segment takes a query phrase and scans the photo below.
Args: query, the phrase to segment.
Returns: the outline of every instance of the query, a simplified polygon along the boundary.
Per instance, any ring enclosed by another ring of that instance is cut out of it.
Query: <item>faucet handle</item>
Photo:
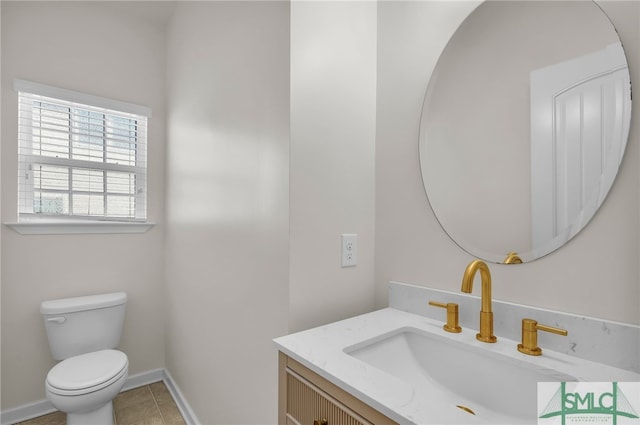
[[[429,305],[437,307],[444,308],[447,310],[447,321],[445,325],[443,325],[443,329],[448,332],[455,333],[460,333],[462,329],[459,325],[458,321],[459,319],[459,308],[457,303],[442,303],[433,301],[429,301]]]
[[[522,321],[522,343],[517,346],[519,351],[528,355],[538,356],[542,354],[542,349],[537,344],[537,331],[539,330],[565,336],[569,335],[566,330],[545,325],[538,324],[538,322],[532,319],[524,318]]]

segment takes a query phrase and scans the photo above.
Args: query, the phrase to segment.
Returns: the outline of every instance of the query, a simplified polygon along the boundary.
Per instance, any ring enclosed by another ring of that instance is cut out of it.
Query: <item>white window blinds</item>
[[[42,86],[38,84],[16,84],[19,100],[19,127],[18,131],[19,151],[19,214],[21,219],[39,217],[65,217],[125,221],[146,221],[146,138],[147,116],[125,111],[133,109],[144,111],[142,107],[84,95],[91,104],[77,102],[83,99],[83,94]],[[120,110],[106,108],[105,105],[124,105]],[[56,90],[59,90],[60,98],[56,97]]]

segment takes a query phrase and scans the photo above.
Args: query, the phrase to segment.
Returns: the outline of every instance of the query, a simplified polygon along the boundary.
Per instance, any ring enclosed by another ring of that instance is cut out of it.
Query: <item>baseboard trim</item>
[[[155,382],[163,381],[173,397],[187,425],[200,425],[199,421],[177,385],[166,369],[162,368],[144,372],[129,376],[123,387],[122,391],[124,391],[151,384]],[[57,411],[48,400],[44,399],[35,402],[9,409],[0,412],[0,425],[9,425],[51,413]]]
[[[48,400],[44,399],[39,401],[8,409],[0,412],[0,423],[3,425],[10,425],[19,422],[35,418],[36,417],[48,414],[57,411]]]
[[[125,391],[143,386],[148,385],[152,383],[164,380],[165,374],[164,369],[159,368],[148,371],[132,375],[128,377],[121,391]]]
[[[163,369],[164,374],[164,378],[163,380],[174,400],[187,425],[198,425],[201,423],[198,419],[175,382],[168,371],[165,369]]]

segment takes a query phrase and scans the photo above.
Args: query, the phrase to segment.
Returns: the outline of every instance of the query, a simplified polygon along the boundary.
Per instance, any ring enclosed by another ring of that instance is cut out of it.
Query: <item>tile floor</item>
[[[115,425],[186,425],[171,395],[163,382],[157,382],[152,384],[120,393],[113,401]],[[65,413],[56,412],[16,424],[17,425],[65,425]]]

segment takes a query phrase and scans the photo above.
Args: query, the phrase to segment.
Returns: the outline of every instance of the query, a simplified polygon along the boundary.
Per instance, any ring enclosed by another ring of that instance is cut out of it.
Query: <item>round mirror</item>
[[[622,158],[628,136],[631,112],[631,86],[627,62],[615,29],[603,11],[592,1],[534,1],[486,1],[476,8],[455,32],[439,59],[428,86],[422,113],[420,135],[420,158],[423,181],[433,211],[445,231],[463,249],[482,260],[499,263],[534,260],[559,248],[577,234],[595,214],[612,185]]]

